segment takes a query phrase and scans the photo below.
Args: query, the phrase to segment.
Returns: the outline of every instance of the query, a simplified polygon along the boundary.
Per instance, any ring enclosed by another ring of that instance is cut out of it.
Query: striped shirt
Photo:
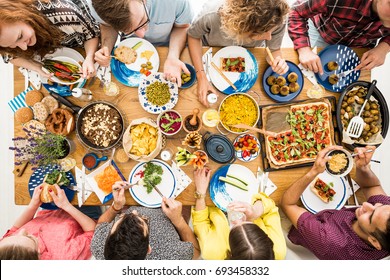
[[[297,224],[297,228],[292,227],[287,237],[295,244],[300,245],[305,247],[315,254],[317,258],[321,259],[332,260],[346,259],[353,260],[371,260],[382,259],[390,254],[387,250],[379,250],[369,245],[354,232],[352,228],[353,221],[356,221],[355,207],[353,208],[343,208],[339,210],[324,210],[314,215],[308,212],[302,214],[299,218]],[[368,202],[372,204],[379,203],[386,205],[390,205],[390,196],[377,195],[369,198]]]
[[[372,1],[362,0],[297,0],[293,5],[289,18],[288,32],[294,44],[294,48],[297,49],[310,46],[308,30],[307,20],[311,18],[324,41],[329,44],[340,44],[352,47],[374,47],[378,39],[390,45],[390,29],[383,26],[377,14],[373,12],[371,7]]]

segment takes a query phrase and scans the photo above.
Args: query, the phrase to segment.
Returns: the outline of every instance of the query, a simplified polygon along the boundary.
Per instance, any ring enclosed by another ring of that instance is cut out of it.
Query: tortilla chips
[[[132,141],[132,145],[129,153],[138,156],[144,156],[148,155],[155,150],[157,145],[158,133],[157,128],[145,123],[142,123],[137,125],[132,126],[130,130],[130,136]]]

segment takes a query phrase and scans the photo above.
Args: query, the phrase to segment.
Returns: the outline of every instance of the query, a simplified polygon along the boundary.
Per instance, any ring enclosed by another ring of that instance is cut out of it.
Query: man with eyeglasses
[[[91,250],[93,255],[96,259],[135,260],[151,259],[155,260],[198,259],[200,255],[200,251],[198,242],[194,234],[182,216],[182,204],[178,201],[164,197],[161,208],[152,208],[133,206],[125,210],[122,210],[125,204],[124,186],[128,183],[119,181],[112,186],[114,199],[113,204],[100,217],[97,223],[91,245]]]
[[[164,72],[169,80],[176,82],[181,86],[181,72],[190,73],[185,65],[179,58],[181,53],[185,46],[187,37],[187,31],[193,18],[193,12],[189,0],[87,0],[91,13],[100,24],[101,32],[101,49],[95,53],[95,60],[101,65],[107,67],[110,62],[110,54],[115,44],[119,33],[121,40],[133,36],[145,39],[156,46],[169,46],[169,50],[167,58],[164,65]]]

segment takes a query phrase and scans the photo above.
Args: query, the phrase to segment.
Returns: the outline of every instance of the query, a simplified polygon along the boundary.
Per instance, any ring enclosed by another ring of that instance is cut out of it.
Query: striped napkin
[[[27,92],[33,90],[33,87],[31,86],[24,91],[18,95],[8,102],[8,104],[14,113],[15,112],[20,108],[23,107],[27,107],[27,105],[25,101],[25,97]]]

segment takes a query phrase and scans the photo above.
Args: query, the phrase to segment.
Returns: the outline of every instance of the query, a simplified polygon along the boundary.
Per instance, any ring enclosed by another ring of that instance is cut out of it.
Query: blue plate
[[[28,187],[30,197],[32,197],[35,188],[41,184],[46,174],[53,171],[54,169],[60,170],[59,166],[47,166],[45,167],[41,167],[36,169],[31,176],[29,180]],[[63,189],[69,201],[71,201],[75,195],[75,191],[72,190],[64,186],[61,186],[61,189]],[[42,203],[40,207],[44,209],[51,210],[55,210],[59,208],[53,202],[51,203]],[[70,182],[69,186],[75,186],[76,184],[75,179],[73,175],[69,170],[67,173],[66,171],[66,176],[69,180]]]
[[[181,85],[183,86],[179,87],[182,89],[186,89],[190,87],[195,83],[196,79],[196,73],[195,68],[191,65],[187,63],[185,63],[186,66],[189,71],[190,71],[191,79],[187,82]]]
[[[159,68],[159,58],[158,53],[155,47],[149,42],[144,39],[134,37],[123,40],[119,43],[117,47],[124,46],[132,48],[136,45],[141,42],[140,46],[136,49],[137,57],[134,63],[130,64],[125,64],[115,59],[111,59],[111,69],[112,73],[119,82],[127,86],[132,87],[138,87],[144,75],[140,73],[141,65],[147,62],[147,58],[142,57],[142,53],[146,51],[151,51],[153,53],[149,61],[152,63],[153,69],[149,70],[153,73],[157,72]]]
[[[286,96],[279,94],[273,94],[270,90],[271,86],[268,85],[266,81],[269,76],[274,75],[275,77],[280,76],[280,75],[274,72],[270,66],[266,69],[263,75],[262,80],[263,89],[269,97],[275,101],[283,103],[283,102],[287,102],[292,100],[299,95],[303,88],[304,84],[304,78],[302,73],[298,66],[294,63],[290,61],[286,61],[289,67],[289,70],[283,75],[281,76],[285,77],[286,81],[287,81],[286,85],[290,84],[289,83],[287,79],[287,77],[290,73],[294,72],[298,75],[298,79],[297,81],[300,87],[298,91],[291,93]]]
[[[239,164],[230,164],[221,167],[214,173],[211,179],[209,189],[210,196],[215,205],[223,211],[227,212],[226,211],[228,204],[233,201],[240,201],[244,202],[251,203],[252,196],[258,192],[259,185],[257,180],[255,176],[251,170],[244,166]],[[226,177],[227,174],[231,175],[244,181],[248,184],[248,191],[243,190],[230,184],[224,182],[218,179],[221,176]]]
[[[333,92],[340,92],[344,90],[347,86],[354,82],[358,80],[360,76],[360,70],[352,72],[345,77],[340,79],[337,84],[333,85],[329,83],[328,78],[330,75],[339,73],[354,69],[360,62],[359,58],[355,52],[350,48],[346,46],[342,45],[330,45],[322,50],[318,55],[319,55],[324,70],[324,74],[315,73],[315,76],[319,84],[321,84],[326,89]],[[328,62],[332,61],[336,61],[338,64],[338,70],[330,71],[327,66]]]
[[[258,77],[258,64],[256,59],[252,53],[248,50],[242,47],[236,46],[229,46],[221,49],[213,56],[212,61],[218,66],[216,67],[221,67],[221,58],[245,57],[245,72],[237,73],[239,72],[223,72],[224,75],[234,84],[237,89],[235,91],[229,84],[219,73],[214,67],[210,66],[209,70],[209,74],[212,82],[217,89],[225,94],[239,93],[244,93],[248,91],[252,88],[256,81]]]

